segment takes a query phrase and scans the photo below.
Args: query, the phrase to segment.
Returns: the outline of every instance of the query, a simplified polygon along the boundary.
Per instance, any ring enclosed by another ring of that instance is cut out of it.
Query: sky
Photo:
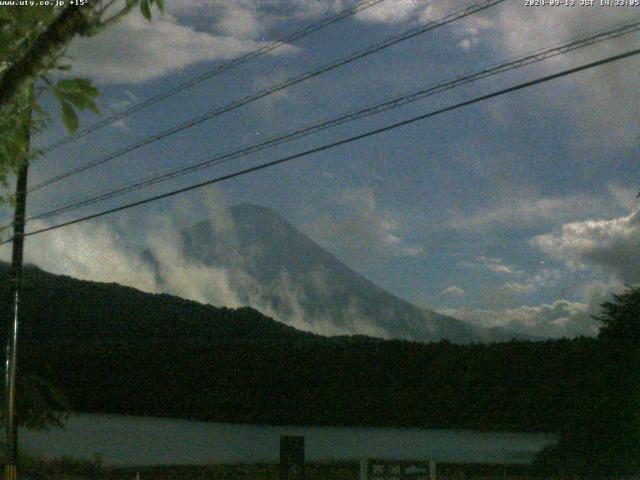
[[[153,291],[153,280],[140,264],[136,254],[152,242],[171,241],[173,232],[202,220],[229,205],[248,202],[272,208],[338,258],[385,289],[413,303],[481,325],[505,327],[520,332],[553,337],[594,334],[599,324],[590,317],[610,295],[640,281],[639,132],[638,57],[634,57],[507,95],[183,195],[33,237],[26,244],[26,259],[50,271],[94,280],[115,281]],[[640,18],[640,6],[527,6],[523,0],[507,1],[271,95],[29,195],[29,212],[33,214],[161,172],[174,169],[377,102]],[[99,86],[102,115],[113,114],[356,3],[348,0],[168,0],[165,15],[156,12],[149,23],[137,11],[95,38],[75,40],[67,52],[75,75],[91,78]],[[389,0],[199,84],[54,151],[31,166],[31,185],[336,59],[475,4],[468,0]],[[635,33],[474,83],[380,114],[58,217],[30,223],[28,231],[296,153],[536,78],[639,47],[639,34]],[[63,127],[56,121],[33,141],[42,147],[64,136]],[[83,127],[99,120],[93,113],[81,116]],[[45,97],[42,103],[57,116],[55,102]]]

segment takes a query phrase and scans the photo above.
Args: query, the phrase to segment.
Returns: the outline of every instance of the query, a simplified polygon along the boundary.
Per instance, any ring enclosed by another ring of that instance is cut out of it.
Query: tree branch
[[[34,42],[21,58],[6,70],[0,79],[0,118],[4,118],[14,105],[18,93],[22,91],[29,83],[33,81],[46,65],[47,59],[64,47],[77,35],[88,35],[93,26],[84,13],[95,6],[96,0],[90,0],[83,6],[68,5],[64,10]]]
[[[100,30],[101,30],[119,21],[131,11],[135,5],[139,4],[139,0],[134,0],[127,2],[127,5],[118,12],[109,18],[101,21],[99,26]],[[111,4],[110,4],[102,11],[106,11]]]

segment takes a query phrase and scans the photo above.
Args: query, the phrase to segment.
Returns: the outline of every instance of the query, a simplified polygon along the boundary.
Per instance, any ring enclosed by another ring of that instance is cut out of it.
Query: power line
[[[291,43],[369,8],[381,3],[386,0],[364,0],[354,6],[343,10],[336,14],[279,39],[269,44],[207,71],[188,80],[172,88],[153,96],[81,130],[74,134],[63,138],[41,149],[41,154],[45,155],[61,146],[76,140],[113,123],[192,87],[197,84],[263,55],[271,52],[287,44]]]
[[[248,96],[221,107],[154,135],[148,137],[101,158],[69,170],[41,182],[30,189],[29,193],[33,192],[67,178],[103,164],[147,145],[156,142],[174,134],[193,127],[218,116],[292,86],[380,51],[394,45],[479,12],[501,3],[506,0],[490,0],[484,3],[473,5],[455,13],[450,14],[437,21],[429,22],[422,26],[408,30],[401,34],[389,37],[383,41],[302,74],[274,85],[253,95]]]
[[[309,155],[314,154],[363,139],[451,111],[543,83],[640,54],[640,49],[635,49],[624,53],[586,64],[557,73],[526,82],[447,107],[357,135],[269,162],[188,186],[158,195],[65,222],[26,233],[25,237],[39,234],[118,212],[190,191],[251,173],[281,164]],[[5,240],[0,245],[10,242],[10,240]]]
[[[264,149],[302,138],[320,131],[387,111],[463,85],[548,59],[560,55],[640,30],[640,18],[637,21],[612,29],[579,38],[563,44],[542,50],[538,50],[513,60],[502,62],[465,76],[460,76],[442,83],[399,96],[392,99],[350,112],[279,136],[273,137],[229,153],[215,156],[195,164],[148,177],[127,185],[101,193],[85,199],[68,203],[31,216],[26,219],[31,220],[48,218],[120,196],[156,184],[255,153]]]

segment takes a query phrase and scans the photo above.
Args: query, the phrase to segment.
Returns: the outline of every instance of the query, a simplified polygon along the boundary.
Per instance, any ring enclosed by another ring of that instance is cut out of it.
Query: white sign
[[[364,459],[361,461],[360,476],[360,480],[436,480],[436,464],[432,461],[420,461],[416,462],[406,461]]]

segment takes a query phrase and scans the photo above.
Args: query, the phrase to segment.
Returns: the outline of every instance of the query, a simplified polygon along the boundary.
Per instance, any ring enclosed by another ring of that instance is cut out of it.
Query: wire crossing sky
[[[519,68],[604,41],[609,40],[638,31],[640,27],[640,20],[617,28],[601,32],[544,50],[538,50],[523,57],[486,68],[472,74],[460,77],[407,94],[330,119],[326,121],[255,144],[227,154],[219,155],[193,165],[147,178],[137,182],[43,212],[32,215],[27,220],[43,219],[72,211],[162,182],[206,168],[230,161],[281,143],[295,140],[304,136],[368,116],[381,113],[450,89],[511,70]]]
[[[41,149],[41,154],[45,155],[59,147],[107,126],[130,115],[184,91],[202,82],[233,68],[243,64],[260,56],[271,52],[286,45],[325,28],[333,24],[381,3],[386,0],[364,0],[354,6],[346,9],[333,16],[328,17],[321,21],[310,25],[302,29],[231,61],[209,70],[157,95],[148,98],[120,112],[81,130]]]
[[[113,281],[149,291],[160,291],[138,258],[141,251],[155,251],[169,262],[171,293],[214,304],[235,305],[242,296],[226,279],[235,272],[187,262],[179,232],[207,218],[226,235],[221,245],[231,241],[237,228],[225,207],[247,202],[276,212],[349,267],[400,298],[480,326],[505,328],[518,333],[555,337],[593,334],[598,324],[590,318],[610,293],[640,282],[640,252],[638,134],[640,127],[640,74],[633,60],[615,61],[550,81],[552,76],[640,49],[637,8],[573,7],[527,7],[521,2],[504,2],[473,12],[487,3],[471,0],[358,2],[354,0],[277,0],[262,2],[212,0],[168,3],[166,13],[148,22],[137,12],[94,39],[78,39],[69,48],[74,75],[94,79],[101,93],[100,106],[106,117],[98,122],[89,114],[80,117],[88,132],[77,138],[65,135],[62,126],[55,122],[34,139],[34,146],[56,147],[30,172],[29,221],[27,260],[49,271],[99,281]],[[252,258],[229,259],[250,280]],[[179,283],[195,267],[204,282]],[[550,79],[534,87],[505,93],[537,79]],[[315,154],[314,162],[291,161]],[[281,284],[293,299],[295,287]],[[8,211],[1,223],[11,223]]]
[[[533,86],[586,70],[631,57],[640,54],[640,48],[623,54],[611,57],[545,77],[540,78],[486,95],[442,109],[428,113],[372,131],[293,155],[237,172],[166,193],[126,205],[45,228],[25,233],[25,237],[40,234],[99,217],[149,203],[224,181],[297,159],[379,134],[464,107]]]
[[[92,161],[39,183],[28,190],[33,192],[69,177],[103,164],[145,146],[186,130],[216,117],[280,91],[328,72],[407,40],[482,11],[505,1],[506,0],[490,0],[490,1],[472,6],[446,16],[438,20],[407,31],[399,35],[390,37],[379,43],[321,66],[277,84],[255,94],[247,96],[157,134],[151,136],[97,160]]]

